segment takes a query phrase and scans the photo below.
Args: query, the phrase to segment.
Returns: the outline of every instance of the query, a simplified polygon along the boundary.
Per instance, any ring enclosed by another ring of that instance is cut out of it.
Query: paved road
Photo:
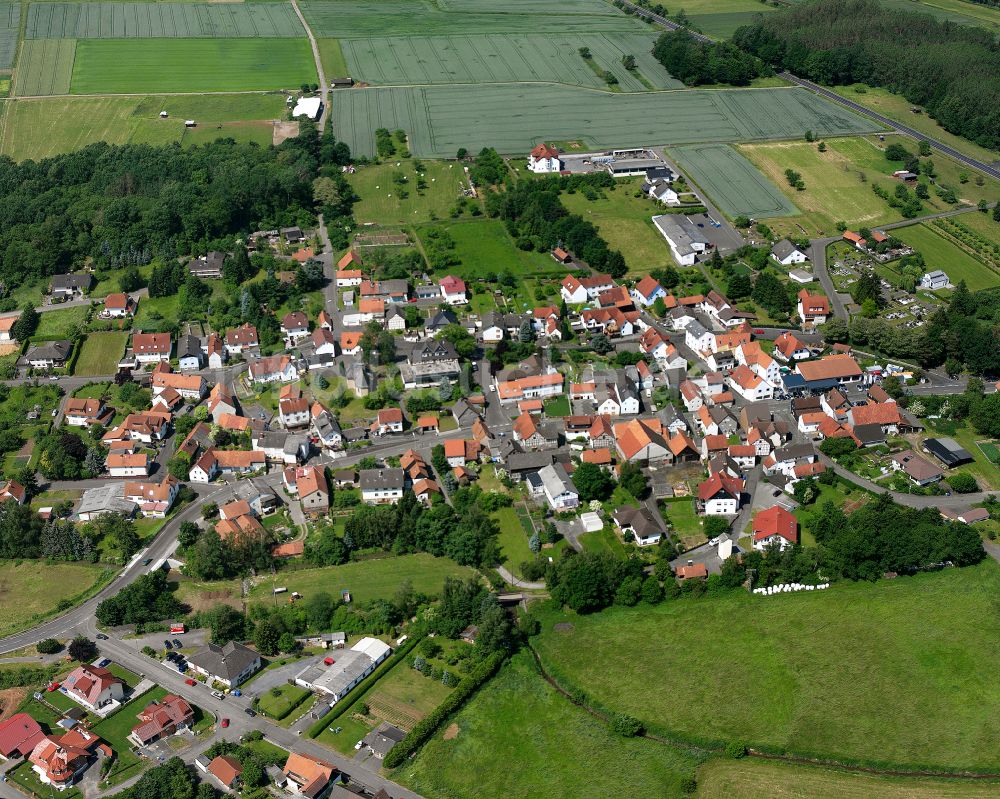
[[[505,581],[512,586],[522,589],[529,590],[544,590],[547,585],[543,582],[531,582],[522,580],[516,577],[503,566],[499,566],[495,569]]]

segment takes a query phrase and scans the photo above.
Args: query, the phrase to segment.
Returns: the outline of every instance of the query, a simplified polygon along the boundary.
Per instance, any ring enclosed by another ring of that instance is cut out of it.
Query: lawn
[[[506,507],[494,512],[493,516],[497,521],[500,527],[499,543],[506,567],[516,575],[521,575],[520,564],[535,558],[528,545],[529,536],[520,521],[516,510],[512,507]]]
[[[458,164],[435,161],[422,161],[422,175],[427,187],[419,192],[415,185],[419,177],[411,160],[403,160],[396,166],[397,162],[359,167],[357,172],[348,179],[360,199],[353,207],[353,213],[359,223],[374,222],[380,225],[409,225],[446,217],[461,195],[464,173]],[[393,182],[393,177],[398,174],[404,175],[408,182],[401,187]],[[409,193],[409,197],[400,199],[400,187]]]
[[[107,778],[114,784],[133,776],[141,770],[145,762],[131,751],[132,745],[128,740],[128,735],[137,723],[136,714],[150,702],[159,700],[168,694],[162,687],[154,687],[134,699],[113,715],[93,726],[93,731],[111,746],[117,757]]]
[[[948,239],[938,233],[934,226],[925,223],[893,230],[893,235],[908,244],[923,255],[928,270],[943,269],[954,284],[964,279],[970,289],[974,291],[1000,284],[1000,277],[985,265]]]
[[[606,552],[623,559],[626,557],[624,546],[617,534],[606,525],[602,530],[584,533],[579,536],[579,540],[586,551],[597,552]]]
[[[706,192],[725,214],[731,218],[742,215],[753,218],[787,217],[798,213],[797,209],[774,183],[762,174],[740,153],[730,146],[718,144],[707,144],[673,148],[670,152],[694,183]]]
[[[568,397],[564,395],[545,401],[544,406],[544,412],[547,417],[563,417],[571,415],[572,411]]]
[[[79,327],[85,327],[88,310],[88,306],[76,306],[69,308],[51,311],[40,314],[40,320],[36,331],[32,337],[32,341],[42,341],[64,339],[70,338],[74,330]]]
[[[448,268],[449,272],[468,279],[497,274],[506,270],[519,277],[553,269],[557,265],[547,254],[518,250],[500,220],[481,219],[447,224],[445,229],[455,242],[454,254],[462,263]],[[419,233],[423,239],[424,231],[420,229]]]
[[[561,200],[568,210],[579,215],[596,226],[610,247],[621,252],[631,272],[640,274],[674,264],[667,245],[652,223],[651,217],[659,211],[657,205],[647,198],[634,196],[643,179],[618,180],[614,191],[604,190],[603,197],[590,201],[581,193],[561,193]]]
[[[117,363],[124,354],[130,336],[129,332],[102,332],[89,334],[83,342],[81,351],[74,368],[73,374],[79,376],[105,376],[114,374],[117,370]]]
[[[763,599],[740,591],[699,600],[680,600],[634,610],[614,609],[587,617],[557,612],[547,615],[535,648],[559,677],[606,707],[638,716],[652,728],[694,740],[718,742],[742,739],[750,744],[814,756],[890,763],[915,768],[999,770],[1000,754],[990,743],[1000,735],[1000,686],[993,677],[1000,664],[1000,623],[993,609],[993,598],[1000,589],[1000,566],[988,559],[982,565],[875,583],[842,583],[822,593],[801,593]],[[740,688],[717,702],[718,674],[741,674]],[[557,621],[572,623],[570,632],[553,631]],[[646,690],[658,680],[664,690]]]
[[[797,507],[793,512],[799,522],[803,546],[816,545],[812,530],[813,520],[827,501],[833,502],[837,506],[849,511],[855,509],[868,500],[870,494],[843,481],[839,481],[836,485],[818,484],[820,494],[812,504]]]
[[[0,561],[0,604],[4,609],[3,619],[0,623],[0,635],[9,635],[52,613],[63,602],[75,604],[74,600],[103,580],[106,574],[105,569],[101,565],[78,563],[51,563],[24,560],[19,562]]]
[[[872,192],[870,183],[878,182],[892,192],[896,182],[887,175],[900,166],[891,167],[874,146],[850,140],[827,141],[827,151],[820,154],[816,144],[803,141],[740,145],[739,149],[803,211],[801,215],[788,219],[776,219],[767,223],[778,235],[811,236],[836,235],[836,222],[843,221],[851,227],[872,226],[900,219],[899,213]],[[798,191],[789,186],[784,173],[787,168],[801,173],[806,190]],[[874,166],[876,156],[881,163],[881,169]]]
[[[604,796],[682,797],[680,781],[694,770],[697,761],[682,752],[642,739],[625,739],[610,732],[606,725],[575,706],[549,686],[536,672],[529,654],[522,652],[516,656],[466,704],[447,726],[422,747],[415,759],[393,772],[393,779],[427,796],[446,796],[452,799],[510,796],[522,799],[571,799]]]
[[[73,94],[230,91],[284,89],[293,89],[304,83],[313,83],[317,79],[308,42],[304,39],[256,39],[169,39],[121,40],[95,39],[81,40],[77,46],[71,88]]]
[[[349,73],[339,40],[330,38],[318,38],[317,42],[324,71],[328,80],[338,77],[348,77]]]
[[[40,799],[77,799],[83,795],[75,787],[60,791],[41,782],[37,775],[33,770],[30,762],[25,761],[7,773],[8,778],[24,788],[29,796],[36,797]]]
[[[143,298],[140,302],[134,321],[134,329],[146,332],[154,332],[172,329],[177,323],[179,312],[179,295],[153,298]]]
[[[261,694],[257,700],[257,707],[262,714],[274,719],[283,719],[311,695],[310,690],[294,685],[284,684]],[[278,691],[278,696],[274,696],[274,691]]]
[[[307,597],[323,590],[338,599],[342,590],[349,590],[355,603],[363,604],[376,599],[391,599],[403,582],[410,581],[416,593],[439,594],[446,576],[464,577],[474,574],[472,570],[461,566],[446,558],[438,558],[423,553],[355,562],[340,566],[291,570],[277,573],[274,584],[289,588],[289,592],[297,591]],[[239,597],[239,581],[225,581],[202,583],[182,581],[179,590],[179,598],[199,603],[209,599],[216,601]],[[249,595],[254,599],[262,600],[271,596],[272,583],[268,580],[254,587]]]
[[[690,549],[704,542],[705,538],[702,526],[702,519],[696,514],[694,499],[685,499],[680,501],[667,503],[663,505],[664,516],[671,525],[684,550]]]
[[[883,777],[808,766],[794,765],[752,759],[734,760],[712,759],[699,768],[697,799],[729,799],[734,796],[743,799],[772,799],[779,796],[783,799],[984,799],[997,796],[1000,784],[975,780],[933,780],[922,778]]]
[[[989,164],[998,158],[998,153],[976,145],[962,137],[948,132],[926,113],[915,114],[910,111],[913,105],[904,97],[884,89],[856,85],[850,86],[830,87],[838,94],[910,127],[979,160]],[[978,7],[971,3],[959,2],[963,8],[975,9]],[[859,94],[858,88],[865,90]],[[935,160],[940,156],[935,152]]]

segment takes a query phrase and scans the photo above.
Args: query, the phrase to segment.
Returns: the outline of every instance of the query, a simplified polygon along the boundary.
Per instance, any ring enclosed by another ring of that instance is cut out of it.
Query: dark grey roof
[[[787,446],[775,452],[774,455],[777,462],[788,460],[797,460],[802,458],[813,457],[816,455],[814,446],[810,443],[796,444]]]
[[[508,471],[514,471],[518,472],[527,471],[537,471],[553,462],[553,455],[549,452],[513,452],[508,457],[506,463]]]
[[[64,340],[57,340],[30,346],[25,357],[28,361],[37,360],[48,360],[61,361],[66,359],[72,350],[72,345],[70,341]]]
[[[886,440],[886,436],[880,424],[863,424],[854,426],[853,432],[856,438],[864,444],[882,442]]]
[[[428,329],[439,329],[453,324],[457,324],[458,320],[455,314],[449,310],[440,310],[432,316],[425,326]]]
[[[362,490],[402,490],[405,485],[405,471],[401,468],[385,468],[381,469],[369,469],[361,470],[359,474],[359,482]]]
[[[800,252],[798,248],[787,239],[783,239],[775,244],[771,251],[772,255],[781,260],[796,252]]]
[[[222,646],[210,643],[189,656],[188,660],[193,664],[212,675],[222,677],[228,680],[234,679],[247,670],[259,657],[258,653],[241,644],[232,641]]]
[[[458,359],[458,354],[454,346],[451,342],[443,340],[429,339],[417,343],[411,351],[409,358],[411,364],[432,362],[443,360],[453,360]]]
[[[178,338],[177,351],[177,357],[181,358],[189,356],[196,357],[200,359],[202,355],[201,343],[198,337],[191,335],[184,335]]]
[[[364,743],[375,752],[383,756],[389,752],[396,744],[403,740],[406,733],[402,730],[387,723],[383,723],[377,729],[372,731],[364,739]]]
[[[53,290],[61,290],[79,289],[86,290],[90,288],[93,282],[93,276],[88,273],[72,273],[68,274],[53,275],[51,279],[51,283]]]
[[[944,438],[927,438],[922,445],[932,454],[949,467],[972,461],[972,457],[970,453],[959,445],[954,439],[948,437]]]

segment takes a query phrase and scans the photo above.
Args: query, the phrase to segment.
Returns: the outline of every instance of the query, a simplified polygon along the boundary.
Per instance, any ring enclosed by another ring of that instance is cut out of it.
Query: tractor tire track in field
[[[909,770],[900,768],[884,768],[862,765],[831,759],[809,757],[760,751],[748,746],[746,756],[796,765],[819,766],[843,771],[890,777],[950,779],[972,781],[1000,781],[1000,773],[986,772],[952,772],[928,769]],[[606,723],[610,723],[609,715],[588,705],[585,700],[567,690],[552,676],[547,672],[537,652],[529,641],[527,645],[539,674],[556,692],[590,715]],[[721,755],[726,747],[695,744],[679,739],[673,739],[643,731],[639,736],[643,738],[696,755]]]

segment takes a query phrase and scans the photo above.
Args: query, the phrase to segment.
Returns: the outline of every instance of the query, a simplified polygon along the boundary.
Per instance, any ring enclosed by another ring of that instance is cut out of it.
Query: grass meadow
[[[742,593],[668,602],[654,608],[614,609],[586,617],[557,612],[547,615],[534,647],[555,674],[605,707],[635,715],[651,727],[693,740],[723,742],[741,738],[751,745],[815,756],[957,770],[998,771],[1000,754],[991,744],[1000,734],[1000,686],[993,677],[1000,666],[1000,623],[993,600],[1000,587],[1000,567],[990,559],[979,566],[869,584],[839,583],[828,591],[763,598]],[[719,674],[739,688],[719,697]],[[573,625],[567,633],[552,629],[558,621]]]
[[[100,376],[113,375],[117,370],[117,363],[123,355],[130,336],[128,331],[122,332],[106,332],[90,333],[83,342],[81,351],[74,368],[73,374],[79,376]]]
[[[191,92],[291,89],[316,81],[315,69],[308,43],[305,39],[216,39],[80,40],[77,45],[70,91],[75,94],[162,92]]]
[[[88,306],[76,306],[40,314],[40,320],[36,331],[31,337],[33,341],[68,339],[75,328],[85,325],[88,311]]]
[[[639,796],[665,799],[682,796],[680,782],[696,768],[695,758],[643,739],[625,739],[611,732],[605,724],[571,703],[540,678],[527,652],[520,652],[509,661],[414,758],[394,772],[392,778],[425,795],[464,799],[513,795],[525,799],[573,799],[600,796]]]
[[[339,39],[329,38],[318,38],[317,43],[320,53],[321,60],[327,79],[350,76]]]
[[[924,256],[928,271],[941,269],[945,271],[953,283],[965,280],[969,288],[974,291],[998,285],[999,281],[997,274],[964,250],[937,232],[934,226],[925,223],[893,230],[893,235],[920,252]],[[979,214],[968,214],[960,218],[963,221]]]
[[[39,561],[9,562],[0,563],[0,603],[4,608],[3,620],[0,624],[0,635],[8,635],[30,623],[34,617],[54,610],[60,601],[71,599],[86,591],[98,581],[103,573],[103,567],[95,564],[71,563],[48,564]]]
[[[699,769],[696,799],[729,799],[734,796],[743,799],[772,799],[777,796],[787,799],[987,799],[998,795],[1000,783],[990,781],[934,780],[922,778],[883,777],[815,767],[769,762],[751,758],[740,760],[712,759]]]
[[[417,190],[416,183],[420,176],[414,168],[412,160],[401,160],[397,168],[396,162],[361,167],[348,179],[360,199],[353,207],[353,214],[360,224],[371,222],[381,225],[411,225],[447,217],[450,210],[461,196],[464,174],[459,164],[436,161],[423,161],[421,173],[427,186],[421,191]],[[398,185],[393,182],[393,177],[399,172],[408,180],[404,187],[409,197],[400,198]]]

